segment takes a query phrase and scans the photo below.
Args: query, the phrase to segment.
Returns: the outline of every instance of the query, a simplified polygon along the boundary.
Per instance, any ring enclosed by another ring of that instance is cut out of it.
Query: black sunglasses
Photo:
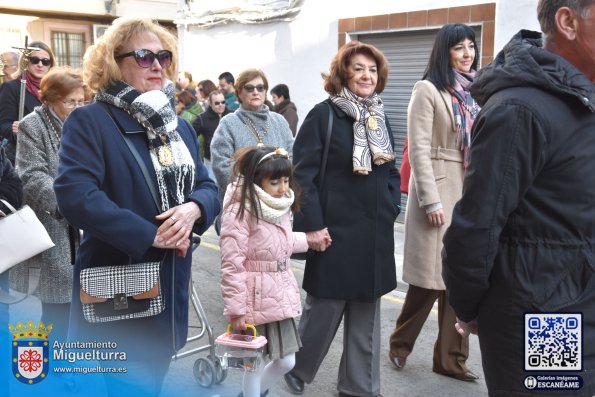
[[[127,53],[116,56],[115,59],[121,59],[125,57],[133,56],[136,62],[140,67],[145,68],[150,68],[153,64],[156,58],[162,68],[168,68],[171,64],[173,55],[171,51],[167,50],[161,50],[155,53],[147,49],[139,49]]]
[[[255,88],[258,92],[264,92],[266,88],[265,87],[264,85],[260,84],[255,86],[253,85],[246,85],[242,88],[247,92],[253,92]]]
[[[43,66],[50,66],[51,62],[52,61],[48,58],[40,58],[36,56],[33,56],[29,57],[29,62],[32,64],[36,65],[40,62],[41,62]]]
[[[214,101],[213,104],[214,105],[216,106],[225,104],[225,101],[220,101],[222,102],[216,101]]]

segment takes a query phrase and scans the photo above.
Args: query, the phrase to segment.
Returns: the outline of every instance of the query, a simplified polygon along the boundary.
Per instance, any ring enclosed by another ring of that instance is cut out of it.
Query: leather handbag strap
[[[160,206],[156,188],[145,164],[136,148],[127,136],[120,124],[112,117],[111,110],[105,104],[108,115],[114,124],[117,128],[133,156],[137,162],[144,177],[151,193],[154,202],[159,212],[162,210]]]

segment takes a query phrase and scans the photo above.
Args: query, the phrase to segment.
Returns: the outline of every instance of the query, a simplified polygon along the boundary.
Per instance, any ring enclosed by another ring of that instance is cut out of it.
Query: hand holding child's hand
[[[230,324],[232,329],[239,330],[246,330],[246,326],[245,317],[244,315],[240,316],[230,317]]]
[[[306,235],[308,245],[310,249],[323,252],[329,247],[332,242],[330,235],[327,228],[317,231],[307,232]]]

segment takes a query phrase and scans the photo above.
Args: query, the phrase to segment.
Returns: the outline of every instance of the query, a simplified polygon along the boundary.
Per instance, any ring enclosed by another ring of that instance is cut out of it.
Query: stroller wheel
[[[222,368],[221,362],[219,358],[212,359],[210,355],[209,357],[214,363],[214,364],[216,371],[216,378],[215,383],[220,384],[226,379],[228,370]]]
[[[207,388],[211,386],[215,381],[216,377],[216,370],[215,365],[208,359],[204,358],[200,358],[195,361],[193,369],[194,378],[201,387]]]

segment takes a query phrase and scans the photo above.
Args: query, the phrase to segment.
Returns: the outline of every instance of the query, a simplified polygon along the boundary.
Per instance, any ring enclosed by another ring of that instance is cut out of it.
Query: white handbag
[[[11,213],[5,214],[0,210],[0,274],[25,260],[30,258],[54,246],[52,241],[45,228],[33,211],[28,205],[24,205],[21,209],[17,210],[5,200],[0,200],[5,206],[11,210]]]

